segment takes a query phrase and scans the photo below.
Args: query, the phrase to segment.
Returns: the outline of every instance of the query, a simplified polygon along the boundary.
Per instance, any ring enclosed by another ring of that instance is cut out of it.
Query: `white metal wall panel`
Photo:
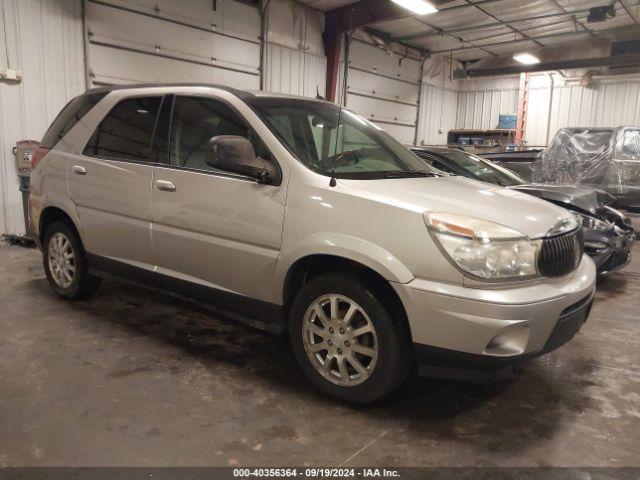
[[[640,125],[640,79],[636,81],[604,84],[598,89],[598,100],[596,116],[599,126]]]
[[[21,198],[12,148],[18,140],[30,139],[40,140],[49,124],[67,102],[74,96],[85,90],[81,0],[2,0],[4,10],[4,19],[0,33],[0,67],[21,70],[23,78],[20,83],[0,81],[0,233],[24,233]]]
[[[640,125],[640,80],[607,83],[597,83],[589,87],[583,87],[579,85],[568,85],[556,86],[553,90],[553,96],[550,100],[550,86],[535,88],[530,91],[525,137],[529,145],[544,146],[552,139],[559,128],[576,126],[613,127],[623,125]],[[551,115],[549,115],[549,108],[551,100]]]
[[[455,128],[456,124],[456,116],[458,100],[458,92],[453,90],[440,87],[424,83],[422,88],[420,110],[420,116],[418,126],[418,144],[425,145],[445,145],[448,131]]]
[[[547,136],[549,133],[549,112],[550,92],[550,88],[532,88],[529,93],[528,107],[525,125],[525,131],[524,138],[528,146],[545,146],[547,143]],[[553,135],[553,131],[549,134]]]
[[[138,82],[173,82],[188,81],[220,83],[241,88],[259,89],[260,43],[260,17],[258,9],[232,0],[217,0],[215,12],[210,0],[191,0],[187,8],[179,2],[150,0],[88,0],[86,10],[89,34],[89,63],[93,84],[104,84]]]
[[[265,91],[312,97],[316,96],[319,91],[322,96],[325,92],[326,76],[326,57],[311,54],[279,45],[267,44],[266,51],[265,80]]]
[[[299,2],[288,0],[269,0],[266,15],[266,36],[267,42],[295,49],[319,56],[324,56],[324,44],[322,36],[324,29],[324,12],[308,7]]]
[[[326,73],[326,63],[322,35],[324,27],[324,13],[287,0],[270,0],[266,17],[265,77],[264,89],[273,92],[313,97],[319,93],[325,95]]]
[[[512,114],[517,112],[518,90],[509,89],[507,90],[463,91],[459,92],[456,124],[456,128],[463,129],[492,129],[497,127],[499,118],[499,114]]]
[[[412,59],[404,59],[395,55],[390,55],[385,51],[376,47],[355,39],[351,41],[349,52],[349,68],[347,84],[347,107],[352,110],[379,124],[404,144],[413,144],[416,128],[418,85],[420,63]]]

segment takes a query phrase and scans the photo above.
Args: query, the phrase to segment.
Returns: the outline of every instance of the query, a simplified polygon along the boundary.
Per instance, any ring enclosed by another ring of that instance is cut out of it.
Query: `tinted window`
[[[209,140],[213,137],[221,135],[235,135],[247,138],[252,142],[258,155],[263,154],[263,147],[253,132],[249,129],[241,118],[230,108],[221,102],[207,98],[197,97],[176,97],[173,112],[170,137],[170,152],[169,157],[171,165],[200,170],[218,171],[213,167],[207,164],[206,160],[210,157]]]
[[[63,136],[72,129],[75,124],[99,102],[107,93],[103,93],[87,94],[76,97],[69,102],[58,115],[45,134],[41,142],[41,146],[49,149],[53,148]]]
[[[142,97],[128,99],[120,102],[114,107],[101,123],[92,136],[83,153],[87,155],[107,158],[137,161],[150,161],[151,143],[157,114],[162,97]]]

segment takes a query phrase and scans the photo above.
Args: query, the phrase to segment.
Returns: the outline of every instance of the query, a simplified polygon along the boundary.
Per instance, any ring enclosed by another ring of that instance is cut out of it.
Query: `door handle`
[[[86,175],[87,173],[87,171],[85,167],[79,165],[75,165],[73,166],[72,167],[72,172],[78,175]]]
[[[176,187],[172,182],[163,180],[156,180],[155,182],[155,186],[157,190],[169,192],[174,192],[176,191]]]

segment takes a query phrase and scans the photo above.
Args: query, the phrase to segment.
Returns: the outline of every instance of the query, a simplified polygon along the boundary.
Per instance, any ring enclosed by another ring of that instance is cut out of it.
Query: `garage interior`
[[[65,103],[88,88],[131,83],[203,83],[326,99],[360,114],[408,146],[446,146],[455,132],[490,143],[463,144],[480,155],[512,148],[544,151],[562,128],[636,127],[640,125],[640,0],[532,0],[432,0],[436,12],[419,15],[389,0],[114,0],[2,0],[0,77],[0,326],[0,467],[49,466],[148,466],[533,467],[639,467],[640,451],[640,247],[634,244],[629,265],[599,280],[593,309],[581,332],[565,347],[528,363],[507,380],[484,384],[411,377],[408,383],[388,398],[371,406],[350,406],[315,392],[297,366],[286,338],[256,330],[191,303],[119,280],[106,280],[96,297],[63,303],[48,289],[40,251],[30,245],[23,204],[28,175],[14,149],[20,141],[37,143]],[[513,58],[527,52],[537,61],[527,65]],[[640,221],[637,209],[627,209],[637,233]],[[514,124],[499,126],[502,116]],[[640,182],[640,169],[629,182]]]

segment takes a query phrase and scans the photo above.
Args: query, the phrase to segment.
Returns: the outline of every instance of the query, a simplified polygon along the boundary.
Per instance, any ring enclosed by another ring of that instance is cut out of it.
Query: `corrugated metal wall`
[[[265,57],[265,80],[264,89],[273,92],[313,97],[318,93],[324,96],[326,80],[326,61],[322,38],[324,26],[324,15],[319,11],[285,0],[272,0],[268,5]]]
[[[518,89],[505,89],[503,90],[493,89],[491,90],[465,91],[459,92],[456,120],[456,128],[461,129],[493,129],[497,127],[500,114],[512,114],[517,113],[518,93]]]
[[[326,57],[317,55],[286,47],[267,43],[266,54],[265,77],[265,91],[312,97],[316,96],[317,92],[324,96],[326,79]]]
[[[593,126],[598,127],[628,125],[640,125],[640,80],[634,80],[610,82],[597,82],[587,88],[577,85],[554,86],[552,99],[550,96],[550,79],[546,77],[537,81],[530,94],[525,137],[530,145],[545,145],[551,140],[558,129],[573,126]],[[548,113],[551,104],[551,114]]]
[[[81,0],[2,0],[3,19],[0,35],[0,67],[21,70],[23,78],[21,83],[0,80],[0,233],[24,233],[21,199],[12,148],[18,140],[29,139],[40,140],[49,124],[68,100],[85,90]]]
[[[417,143],[421,145],[445,145],[447,138],[447,132],[456,127],[456,117],[459,92],[451,89],[425,83],[423,83],[420,108],[419,129]]]

